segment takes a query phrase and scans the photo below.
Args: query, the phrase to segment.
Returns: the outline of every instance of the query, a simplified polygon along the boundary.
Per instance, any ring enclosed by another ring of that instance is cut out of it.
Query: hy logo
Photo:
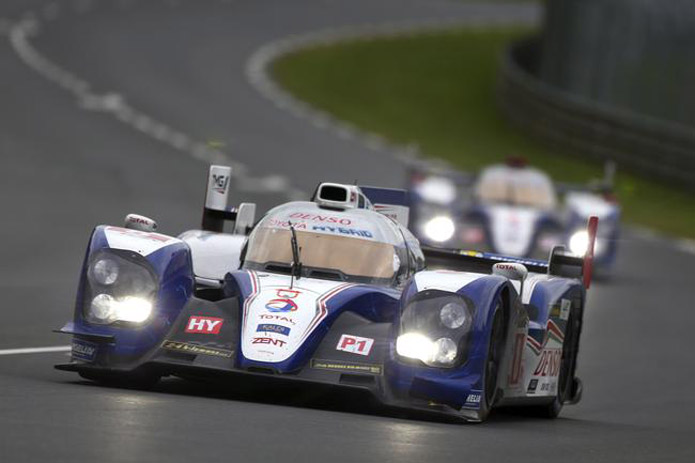
[[[229,180],[229,177],[225,175],[219,175],[213,174],[213,190],[221,194],[224,194],[227,188]]]
[[[280,312],[292,312],[297,310],[297,306],[292,300],[285,298],[276,298],[278,299],[273,299],[268,302],[265,307],[268,310],[275,313]]]

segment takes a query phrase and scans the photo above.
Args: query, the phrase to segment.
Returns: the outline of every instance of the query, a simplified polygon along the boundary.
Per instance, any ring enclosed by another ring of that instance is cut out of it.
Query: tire
[[[90,380],[105,386],[116,387],[131,389],[149,389],[155,386],[161,378],[159,374],[148,372],[139,372],[141,371],[121,373],[92,371],[81,371],[77,373],[84,379]]]
[[[479,420],[484,421],[488,416],[498,398],[498,379],[506,342],[506,319],[504,310],[501,301],[498,301],[495,307],[492,322],[490,337],[485,364],[483,383],[483,393],[481,399],[481,405],[479,413]]]
[[[562,409],[563,405],[572,395],[575,384],[575,377],[576,363],[579,341],[579,335],[581,331],[581,318],[578,310],[573,310],[568,317],[563,350],[558,382],[557,394],[551,403],[544,405],[533,406],[528,408],[532,415],[549,419],[553,419],[558,417]]]

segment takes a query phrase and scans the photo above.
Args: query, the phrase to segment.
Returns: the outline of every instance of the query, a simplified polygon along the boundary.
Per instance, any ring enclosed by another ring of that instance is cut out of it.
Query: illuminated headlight
[[[447,241],[453,237],[455,230],[455,225],[452,219],[446,216],[436,216],[424,224],[424,234],[433,241],[438,242],[443,242]]]
[[[589,237],[587,231],[581,230],[576,232],[570,237],[569,244],[569,248],[572,253],[579,256],[582,256],[586,254],[589,244]],[[598,239],[594,244],[594,253],[598,255],[599,249],[599,244]]]
[[[586,252],[588,247],[589,241],[588,233],[585,231],[578,231],[573,234],[570,238],[569,243],[569,247],[571,252],[576,255],[584,255]]]
[[[419,360],[429,366],[448,368],[465,359],[469,337],[472,331],[475,309],[473,302],[464,295],[438,290],[425,290],[415,295],[408,303],[401,313],[400,335],[396,341],[396,350],[399,356]]]
[[[422,181],[420,184],[415,187],[415,191],[426,201],[437,204],[445,205],[451,203],[456,199],[457,193],[455,184],[449,179],[442,177],[429,177]]]
[[[93,298],[91,304],[89,313],[91,316],[92,321],[105,324],[112,323],[116,320],[114,311],[115,301],[113,297],[107,294],[102,293]]]
[[[130,296],[120,299],[116,299],[109,295],[101,293],[97,295],[92,301],[90,311],[92,320],[96,322],[106,324],[118,321],[137,323],[141,323],[147,320],[150,316],[152,312],[152,303],[148,300],[144,298]]]
[[[449,338],[441,338],[434,342],[433,354],[431,362],[446,365],[450,365],[454,363],[457,353],[457,347],[455,342]]]
[[[397,352],[400,356],[419,360],[429,365],[438,364],[448,366],[454,363],[457,353],[457,347],[455,342],[449,338],[441,338],[433,342],[427,336],[417,333],[407,333],[398,337],[396,345]]]
[[[158,285],[156,275],[145,258],[129,251],[111,250],[104,250],[94,255],[87,269],[87,285],[85,297],[85,316],[89,322],[100,324],[109,324],[117,322],[136,323],[142,323],[150,319],[153,312],[153,305]]]
[[[409,358],[418,359],[426,363],[431,358],[434,346],[431,340],[427,337],[418,333],[407,333],[397,337],[396,348],[398,355]]]

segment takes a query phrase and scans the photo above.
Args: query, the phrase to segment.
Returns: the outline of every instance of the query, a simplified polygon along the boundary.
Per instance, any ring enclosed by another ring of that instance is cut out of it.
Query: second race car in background
[[[554,183],[545,172],[529,166],[521,159],[511,159],[506,163],[486,167],[476,176],[456,171],[418,166],[412,167],[409,179],[411,218],[410,227],[422,244],[446,248],[467,248],[484,249],[494,253],[522,257],[546,257],[555,245],[563,245],[576,255],[584,255],[588,240],[583,227],[588,217],[595,215],[602,220],[596,245],[596,267],[603,271],[610,271],[615,259],[620,228],[621,209],[612,194],[613,166],[608,164],[604,180],[580,186]]]

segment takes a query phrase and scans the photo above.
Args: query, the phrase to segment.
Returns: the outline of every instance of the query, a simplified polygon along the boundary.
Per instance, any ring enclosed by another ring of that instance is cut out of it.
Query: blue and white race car
[[[93,229],[81,275],[73,319],[59,331],[72,337],[71,361],[55,367],[97,382],[147,386],[165,377],[254,379],[269,382],[352,388],[367,391],[386,405],[448,414],[475,422],[484,420],[495,406],[523,406],[549,417],[556,417],[564,403],[576,403],[581,397],[581,383],[576,375],[580,335],[592,262],[592,242],[582,259],[555,248],[548,262],[421,247],[403,222],[408,221],[405,191],[322,183],[311,201],[286,203],[269,211],[254,225],[255,205],[227,208],[230,168],[211,166],[202,228],[176,237],[155,233],[156,223],[144,216],[128,215],[125,227],[102,225]],[[588,234],[595,236],[597,220],[591,219]],[[230,221],[234,232],[224,233],[224,221]]]
[[[587,185],[554,184],[544,172],[526,165],[523,160],[512,159],[506,164],[492,165],[482,170],[477,177],[449,170],[434,170],[419,166],[414,168],[410,176],[412,231],[423,244],[444,247],[472,247],[510,256],[525,257],[546,256],[553,247],[562,244],[577,256],[585,253],[588,242],[584,226],[589,216],[598,216],[602,224],[597,238],[595,264],[603,271],[610,271],[616,258],[620,228],[621,209],[611,192],[612,176],[610,164],[607,179]]]

